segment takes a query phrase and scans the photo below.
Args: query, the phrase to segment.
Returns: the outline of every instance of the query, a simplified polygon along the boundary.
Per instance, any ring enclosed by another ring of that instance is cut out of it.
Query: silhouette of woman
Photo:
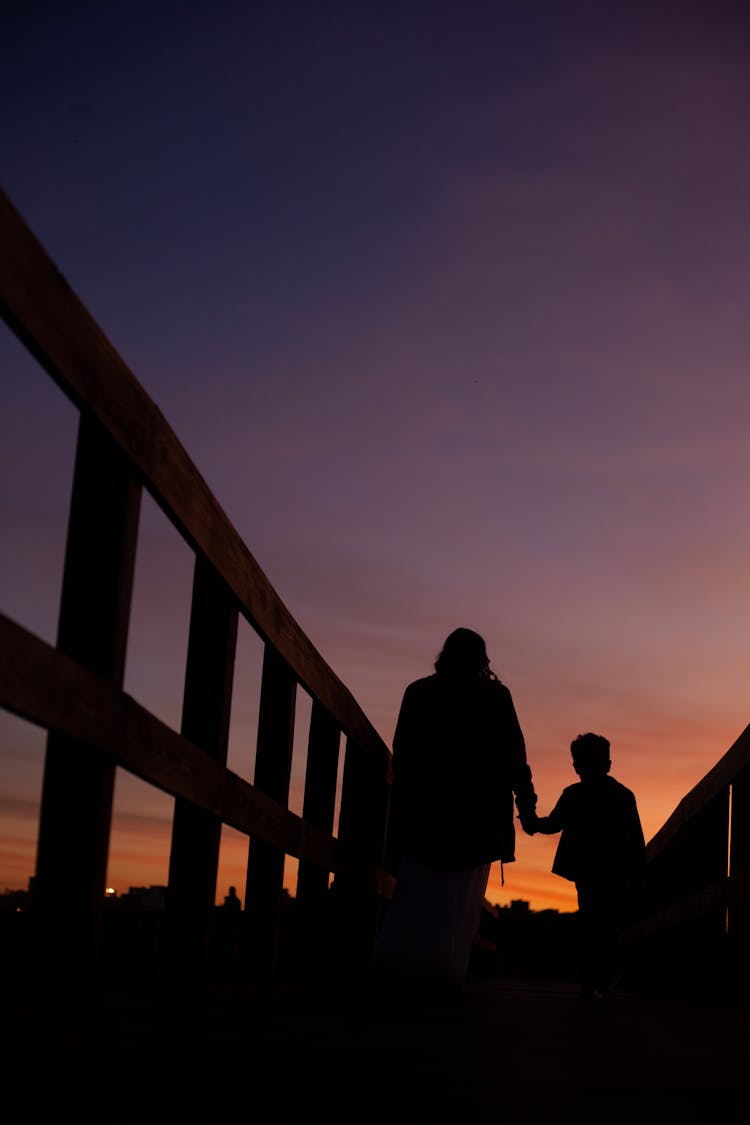
[[[490,668],[484,639],[474,631],[462,627],[449,634],[431,675],[409,684],[404,693],[393,741],[393,785],[386,861],[397,877],[396,890],[386,910],[374,952],[373,968],[379,976],[463,986],[492,862],[508,863],[515,859],[514,794],[522,825],[530,823],[535,813],[536,798],[521,729],[510,692]]]

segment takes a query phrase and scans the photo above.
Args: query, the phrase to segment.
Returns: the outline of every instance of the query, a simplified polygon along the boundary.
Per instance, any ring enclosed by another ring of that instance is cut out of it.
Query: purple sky
[[[750,12],[741,3],[334,3],[42,4],[30,2],[5,17],[0,72],[2,186],[168,420],[287,606],[390,744],[404,684],[428,672],[447,632],[463,624],[485,635],[495,671],[512,688],[544,812],[570,781],[569,740],[589,728],[611,737],[615,776],[635,789],[648,837],[750,721],[747,681],[750,534],[747,449],[750,256]],[[2,610],[54,641],[76,423],[73,409],[6,330],[0,339],[3,396],[0,499]],[[188,551],[149,502],[145,504],[125,689],[178,726],[192,573]],[[0,717],[0,886],[23,886],[32,870],[44,739],[16,719]],[[168,799],[124,778],[118,781],[111,876],[120,886],[166,879]],[[548,874],[555,838],[518,838],[518,862],[490,897],[573,907],[568,885]],[[230,762],[251,778],[259,646],[249,629],[241,635]],[[227,842],[226,873],[243,883]]]

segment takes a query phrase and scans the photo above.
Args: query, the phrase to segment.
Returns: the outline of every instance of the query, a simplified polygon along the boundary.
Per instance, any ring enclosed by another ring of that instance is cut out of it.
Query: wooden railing
[[[366,964],[383,901],[392,894],[393,879],[383,864],[391,775],[391,753],[344,684],[335,675],[294,620],[215,499],[164,417],[95,323],[5,195],[0,195],[0,300],[6,322],[81,412],[56,647],[0,615],[0,706],[48,730],[32,912],[31,974],[51,984],[87,985],[96,979],[115,772],[119,766],[174,797],[163,963],[173,983],[191,985],[205,983],[222,824],[250,837],[242,965],[248,977],[270,979],[275,971],[285,855],[299,859],[296,897],[301,928],[315,940],[320,914],[333,895],[342,907],[335,914],[341,963]],[[177,733],[122,690],[142,487],[146,488],[193,552],[195,563],[181,729]],[[264,644],[254,782],[245,781],[226,767],[238,616],[245,617]],[[302,816],[288,809],[297,686],[312,696]],[[334,836],[334,813],[342,734],[344,751],[338,831]]]
[[[750,936],[750,725],[717,763],[681,801],[673,813],[647,845],[647,862],[643,879],[630,896],[626,926],[620,938],[623,963],[634,983],[680,992],[710,991],[727,995],[748,993],[747,943]]]

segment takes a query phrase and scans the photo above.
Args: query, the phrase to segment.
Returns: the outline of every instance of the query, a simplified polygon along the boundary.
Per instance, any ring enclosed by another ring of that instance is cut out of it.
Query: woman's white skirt
[[[387,907],[375,946],[373,965],[376,971],[386,976],[463,985],[466,977],[472,944],[477,931],[491,864],[450,872],[439,871],[408,860],[401,860],[394,896]]]

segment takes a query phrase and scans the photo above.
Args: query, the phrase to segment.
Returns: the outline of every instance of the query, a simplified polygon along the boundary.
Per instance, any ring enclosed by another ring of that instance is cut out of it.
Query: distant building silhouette
[[[166,905],[167,887],[162,885],[153,885],[146,887],[130,887],[127,894],[119,897],[119,903],[124,909],[153,912],[164,912]]]
[[[229,893],[224,897],[223,908],[228,911],[239,912],[242,908],[241,901],[237,895],[236,887],[230,885],[229,889]]]

